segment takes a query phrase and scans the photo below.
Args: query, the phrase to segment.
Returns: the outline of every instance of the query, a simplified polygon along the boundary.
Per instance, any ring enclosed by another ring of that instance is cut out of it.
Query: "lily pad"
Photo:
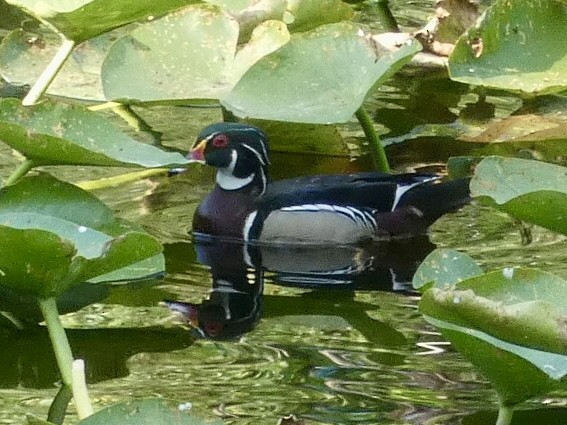
[[[344,122],[350,120],[368,93],[381,82],[404,65],[420,49],[418,43],[405,44],[393,52],[382,50],[374,41],[371,36],[352,23],[338,23],[319,27],[312,31],[292,35],[291,40],[280,49],[257,62],[242,78],[231,92],[220,100],[222,104],[238,116],[285,121],[323,123]]]
[[[32,107],[23,107],[17,99],[0,100],[0,139],[39,165],[50,164],[56,165],[69,164],[135,167],[166,167],[188,164],[187,160],[179,153],[169,153],[147,144],[137,142],[119,130],[109,121],[100,115],[81,106],[50,102],[45,102]]]
[[[563,301],[567,296],[567,282],[551,274],[537,270],[516,268],[492,272],[463,281],[454,288],[445,290],[433,288],[423,295],[421,309],[424,314],[445,320],[449,319],[452,323],[483,331],[508,342],[540,350],[562,354],[567,354],[567,309]]]
[[[561,91],[567,87],[567,50],[564,43],[567,38],[567,15],[565,11],[565,4],[555,0],[498,0],[487,11],[480,22],[468,30],[459,40],[449,59],[449,71],[452,79],[464,83],[509,90],[540,94]]]
[[[104,101],[100,73],[103,60],[111,44],[122,30],[117,30],[84,42],[76,47],[48,88],[48,93],[55,95],[94,101]],[[33,84],[48,65],[59,49],[61,43],[60,38],[51,32],[37,30],[32,33],[19,29],[13,31],[5,37],[0,45],[0,66],[3,77],[14,84]]]
[[[92,195],[72,185],[58,180],[47,174],[24,178],[19,182],[0,191],[0,239],[6,248],[0,260],[0,283],[18,291],[40,297],[56,296],[73,286],[153,257],[159,254],[162,249],[159,242],[145,232],[132,230],[132,226],[114,219],[110,210]]]
[[[533,269],[511,268],[472,277],[459,282],[449,289],[431,288],[424,293],[419,307],[426,320],[440,329],[445,337],[463,354],[484,373],[495,386],[504,404],[513,404],[546,392],[567,382],[567,302],[567,282],[549,273]]]
[[[219,420],[206,420],[193,415],[189,411],[191,408],[191,402],[186,402],[176,403],[161,399],[146,399],[115,405],[101,410],[79,422],[79,425],[127,425],[156,424],[161,423],[173,425],[219,425],[223,423]]]
[[[289,34],[285,25],[280,21],[266,21],[255,28],[249,41],[237,51],[239,32],[238,22],[226,12],[212,5],[199,5],[185,8],[142,26],[116,41],[103,64],[102,75],[104,92],[109,99],[125,99],[143,102],[190,99],[218,99],[232,89],[241,76],[260,58],[277,49],[288,41]]]
[[[413,278],[412,284],[415,289],[422,290],[429,288],[431,283],[438,288],[450,287],[461,281],[483,273],[483,271],[472,258],[467,255],[451,249],[436,249],[425,258],[417,270]]]
[[[481,161],[476,168],[474,176],[471,182],[471,192],[474,197],[487,198],[500,209],[519,219],[527,221],[567,235],[567,168],[538,161],[499,157],[489,157]]]
[[[450,341],[452,345],[488,378],[496,390],[502,403],[508,405],[514,405],[536,396],[541,395],[564,385],[567,368],[567,357],[559,354],[545,352],[509,343],[478,330],[456,325],[448,321],[441,320],[425,315],[425,319],[440,330],[445,338]]]
[[[134,2],[122,2],[113,0],[6,0],[10,4],[16,6],[37,19],[48,22],[69,39],[79,42],[92,38],[103,33],[135,21],[150,19],[189,4],[195,3],[195,0],[165,0],[157,2],[150,0],[138,0]]]

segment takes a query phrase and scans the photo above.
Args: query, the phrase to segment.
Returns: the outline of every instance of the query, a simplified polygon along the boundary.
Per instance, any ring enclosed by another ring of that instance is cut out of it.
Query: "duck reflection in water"
[[[333,290],[332,303],[328,305],[328,312],[318,310],[317,314],[337,315],[337,311],[331,307],[337,300],[336,289],[351,294],[351,299],[355,290],[400,292],[412,295],[411,280],[419,264],[435,248],[426,235],[407,239],[374,243],[363,246],[331,246],[323,247],[252,245],[232,240],[209,238],[198,238],[193,244],[198,262],[209,267],[212,278],[212,289],[208,298],[199,304],[165,299],[164,304],[171,310],[181,315],[182,319],[193,328],[198,337],[226,340],[235,339],[252,330],[260,319],[264,306],[268,305],[267,316],[313,314],[313,298],[309,307],[302,302],[304,297],[295,297],[295,302],[287,302],[285,312],[277,307],[277,301],[284,302],[281,296],[263,296],[264,279],[273,284],[311,289],[318,294],[317,301]],[[376,327],[373,322],[364,327]],[[368,321],[374,322],[365,315]]]

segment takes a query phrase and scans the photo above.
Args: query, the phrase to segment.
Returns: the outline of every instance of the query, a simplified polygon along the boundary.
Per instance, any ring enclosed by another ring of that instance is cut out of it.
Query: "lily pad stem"
[[[27,159],[21,163],[18,167],[8,178],[5,182],[5,186],[10,185],[15,183],[31,170],[36,165],[34,161],[30,159]]]
[[[67,39],[66,37],[61,34],[62,44],[53,58],[39,77],[21,103],[25,106],[34,105],[47,89],[69,56],[72,52],[75,45],[75,41]]]
[[[373,122],[370,116],[364,107],[362,106],[356,111],[355,115],[363,130],[370,147],[371,154],[376,170],[383,172],[390,172],[390,168],[385,151],[375,130]]]
[[[52,344],[56,359],[61,375],[63,384],[71,387],[72,383],[72,369],[73,357],[66,333],[60,320],[55,298],[52,297],[39,300],[39,306],[47,326],[50,339]]]
[[[512,407],[505,405],[501,403],[499,407],[498,417],[497,420],[496,425],[509,425],[512,423],[513,409]]]

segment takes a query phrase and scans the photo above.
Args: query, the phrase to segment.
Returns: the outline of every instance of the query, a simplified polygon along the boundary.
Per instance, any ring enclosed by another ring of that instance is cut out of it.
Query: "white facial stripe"
[[[267,165],[266,164],[260,153],[257,150],[245,143],[242,143],[241,145],[252,152],[258,159],[262,165],[263,166]]]
[[[231,160],[230,164],[226,167],[226,171],[232,174],[234,171],[238,157],[236,150],[232,150],[231,153]]]

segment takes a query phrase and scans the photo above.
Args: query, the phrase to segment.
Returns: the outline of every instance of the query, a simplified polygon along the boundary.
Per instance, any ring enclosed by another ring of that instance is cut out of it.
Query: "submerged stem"
[[[20,179],[32,169],[36,165],[34,161],[30,159],[27,159],[21,163],[18,167],[8,178],[5,182],[5,186],[10,185],[16,182]]]
[[[363,105],[355,113],[356,117],[360,124],[364,132],[369,145],[372,158],[376,169],[382,172],[391,172],[385,151],[376,132],[372,120]]]
[[[34,105],[47,89],[67,59],[72,52],[75,45],[75,41],[67,39],[64,35],[61,34],[62,43],[57,52],[25,97],[21,103],[25,106]]]
[[[62,379],[64,385],[71,387],[72,383],[72,368],[73,358],[72,353],[66,333],[60,320],[55,298],[39,299],[39,305],[47,326],[49,335],[53,348]]]

